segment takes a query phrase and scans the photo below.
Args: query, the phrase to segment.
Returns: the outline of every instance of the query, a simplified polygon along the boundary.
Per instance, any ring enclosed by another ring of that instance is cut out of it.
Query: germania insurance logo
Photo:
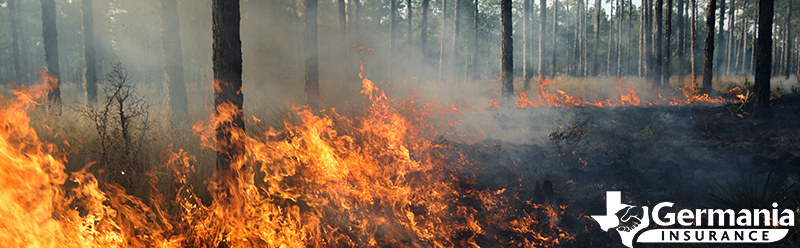
[[[635,206],[621,203],[621,191],[607,191],[606,196],[606,215],[592,215],[591,217],[599,224],[603,231],[608,231],[613,228],[619,233],[623,245],[632,248],[635,237],[642,231],[650,227],[651,221],[658,227],[642,232],[635,241],[642,243],[770,243],[783,239],[794,224],[795,213],[791,210],[785,209],[779,212],[777,203],[772,204],[773,209],[744,209],[737,212],[731,209],[686,209],[676,210],[671,207],[675,204],[671,202],[662,202],[658,204],[650,212],[648,206]]]

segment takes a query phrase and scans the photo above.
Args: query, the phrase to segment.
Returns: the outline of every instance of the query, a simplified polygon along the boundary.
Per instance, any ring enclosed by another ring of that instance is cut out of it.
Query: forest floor
[[[599,108],[595,107],[576,107],[563,110],[562,115],[571,117],[549,134],[547,141],[518,143],[499,140],[487,140],[473,144],[453,141],[448,144],[474,160],[474,164],[464,169],[465,187],[503,192],[508,198],[515,198],[522,209],[526,209],[526,201],[532,199],[535,203],[552,205],[562,211],[561,219],[551,220],[575,238],[564,245],[568,247],[592,247],[597,246],[620,247],[619,235],[602,231],[589,215],[605,215],[605,191],[622,191],[623,203],[651,207],[660,202],[674,202],[674,210],[704,208],[727,209],[710,199],[725,192],[744,195],[749,191],[759,192],[765,181],[769,180],[766,190],[779,188],[780,208],[797,209],[800,195],[793,188],[800,178],[800,94],[790,94],[774,100],[770,109],[774,116],[770,119],[758,119],[753,117],[748,106],[742,104],[665,106]],[[793,247],[800,241],[797,229],[793,228],[786,239],[770,245]],[[491,246],[501,242],[487,234],[479,244]],[[552,182],[552,194],[543,186],[545,181]],[[770,209],[770,201],[761,203],[764,209]],[[528,123],[536,123],[540,117],[531,117]],[[519,132],[510,128],[507,132]]]

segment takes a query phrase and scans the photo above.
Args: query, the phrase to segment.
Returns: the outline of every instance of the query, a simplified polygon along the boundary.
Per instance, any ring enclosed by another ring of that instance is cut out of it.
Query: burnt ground
[[[568,247],[621,247],[616,231],[604,232],[588,215],[605,215],[605,191],[622,190],[623,200],[633,205],[653,207],[657,203],[667,201],[676,203],[672,210],[704,208],[735,208],[734,204],[762,205],[764,209],[771,209],[772,200],[740,200],[725,204],[711,200],[722,192],[747,197],[758,193],[744,193],[750,191],[762,191],[763,184],[769,176],[767,191],[778,189],[780,208],[797,209],[800,195],[795,188],[800,177],[800,95],[786,95],[773,101],[770,109],[773,115],[771,119],[754,118],[750,107],[743,104],[628,107],[605,108],[583,107],[565,109],[563,114],[572,117],[552,131],[545,142],[510,142],[499,140],[486,140],[475,143],[447,141],[448,146],[470,157],[474,164],[463,167],[462,188],[489,190],[519,205],[520,209],[509,220],[536,211],[538,204],[556,206],[563,216],[550,221],[575,238],[560,245]],[[477,242],[483,246],[494,246],[502,242],[503,226],[494,231],[490,227]],[[800,242],[800,235],[794,227],[787,238],[768,246],[793,247]],[[488,208],[478,198],[463,203],[475,207],[479,213]],[[670,247],[687,247],[687,245],[666,245]],[[547,186],[552,181],[552,196]],[[637,244],[638,247],[661,246]],[[741,247],[741,243],[724,246]]]

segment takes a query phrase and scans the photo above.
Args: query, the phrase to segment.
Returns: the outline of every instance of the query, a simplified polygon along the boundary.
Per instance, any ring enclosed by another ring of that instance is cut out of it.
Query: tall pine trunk
[[[646,1],[643,0],[641,9],[640,14],[640,21],[639,36],[638,53],[639,51],[638,58],[638,77],[645,77],[645,51],[646,47],[645,40],[645,15]]]
[[[644,33],[645,47],[645,60],[644,64],[645,72],[645,76],[649,78],[653,78],[654,64],[654,53],[653,36],[653,15],[652,11],[653,7],[653,0],[643,0],[643,3],[646,3],[645,10],[645,29]]]
[[[512,23],[512,0],[502,0],[501,5],[501,15],[502,37],[501,54],[502,66],[502,98],[509,99],[513,97],[514,89],[513,82],[514,78],[513,69],[513,43],[512,34],[513,30]]]
[[[94,32],[93,11],[92,0],[82,0],[82,19],[84,58],[85,62],[84,81],[85,92],[87,99],[87,105],[93,105],[97,103],[97,81],[96,58],[96,53],[94,43]],[[185,97],[185,88],[184,90],[184,99]]]
[[[429,8],[430,0],[423,0],[422,3],[421,17],[420,26],[420,48],[423,60],[428,61],[425,59],[427,56],[427,49],[428,41],[427,43],[428,33],[428,20]]]
[[[697,23],[697,5],[696,0],[690,0],[691,9],[692,15],[691,13],[690,34],[690,71],[693,85],[697,88],[697,84],[696,79],[697,76],[696,71],[696,61],[697,35],[697,29],[696,31]]]
[[[523,90],[528,90],[530,87],[530,81],[533,77],[532,52],[533,39],[532,34],[532,5],[531,0],[523,0],[523,18],[522,25],[523,33],[522,31],[523,39],[523,73],[524,75]]]
[[[599,35],[600,31],[600,15],[601,1],[597,0],[595,2],[595,11],[594,16],[595,20],[594,25],[594,38],[593,51],[594,57],[593,61],[592,76],[597,76],[599,72],[599,62],[598,64],[599,58],[599,47],[600,39]]]
[[[20,60],[20,41],[19,43],[20,36],[19,32],[20,24],[19,25],[20,18],[17,3],[18,0],[7,0],[7,6],[9,10],[9,16],[11,27],[11,33],[12,39],[11,44],[14,75],[14,79],[18,84],[22,78],[22,70]]]
[[[413,42],[412,16],[413,11],[412,10],[412,0],[406,0],[407,28],[407,35],[408,41],[407,39],[409,51],[411,49]],[[345,0],[341,0],[339,1],[343,1]]]
[[[317,21],[318,15],[318,0],[305,0],[305,8],[304,19],[305,27],[304,33],[305,73],[305,90],[307,103],[316,107],[320,102],[319,80],[318,41],[318,25]]]
[[[768,112],[765,111],[769,104],[770,98],[770,84],[772,56],[772,27],[773,22],[774,8],[774,0],[761,0],[759,3],[759,16],[758,21],[759,25],[758,34],[758,39],[756,45],[756,63],[755,80],[754,84],[756,111],[761,109],[759,116],[768,116]]]
[[[655,29],[655,42],[654,46],[655,50],[654,67],[654,77],[658,84],[664,86],[663,71],[663,60],[662,62],[663,54],[663,14],[663,0],[656,0],[655,7],[655,20],[656,24]]]
[[[791,72],[792,64],[792,52],[793,46],[792,42],[794,38],[791,31],[792,27],[791,25],[792,15],[792,0],[787,1],[788,5],[786,9],[785,19],[786,35],[785,34],[786,40],[785,65],[783,73],[784,72],[786,78],[789,78]]]
[[[243,110],[242,75],[242,61],[240,31],[240,9],[238,0],[213,0],[212,5],[213,69],[215,86],[214,91],[215,114],[219,115],[230,110],[225,108],[234,107],[231,120],[216,125],[217,150],[216,169],[224,174],[232,171],[232,166],[243,159],[245,152],[245,146],[243,138],[238,135],[231,135],[239,129],[243,135],[245,130]],[[316,0],[306,0],[314,2],[314,9],[316,9]]]
[[[676,22],[677,50],[677,63],[676,72],[679,77],[684,76],[685,70],[684,71],[685,54],[686,38],[685,11],[686,7],[685,0],[678,0],[677,5],[677,9],[678,13]]]
[[[718,65],[723,65],[725,57],[724,51],[725,53],[725,38],[724,33],[725,25],[724,20],[725,22],[725,8],[726,4],[725,0],[719,0],[719,10],[720,14],[718,26],[719,27],[718,34],[719,52],[719,56],[715,56],[715,60],[716,60]],[[716,70],[721,73],[722,66],[717,66]]]
[[[57,114],[60,114],[61,109],[61,89],[60,91],[61,80],[59,68],[58,39],[56,24],[56,11],[55,0],[41,0],[43,36],[44,44],[45,60],[47,68],[47,72],[55,81],[53,86],[47,95],[48,107]]]
[[[608,47],[607,48],[606,60],[604,64],[606,69],[605,74],[606,76],[610,76],[611,66],[611,57],[613,52],[612,49],[612,45],[614,42],[615,37],[614,32],[615,26],[614,15],[616,10],[614,8],[614,1],[610,1],[609,25],[609,27],[607,42]]]
[[[575,9],[576,13],[575,18],[575,26],[573,54],[573,62],[574,70],[571,76],[581,77],[582,68],[581,53],[582,35],[581,37],[582,31],[581,33],[582,28],[581,24],[582,16],[582,10],[583,0],[578,0],[577,5]]]
[[[664,57],[663,74],[664,74],[662,84],[669,86],[670,79],[671,75],[671,58],[672,52],[671,48],[672,36],[672,10],[673,0],[666,0],[667,2],[666,6],[665,29]]]
[[[168,94],[170,106],[170,110],[173,118],[177,123],[184,124],[188,124],[188,102],[185,83],[182,52],[181,45],[181,40],[179,35],[180,27],[176,0],[161,0],[162,44],[163,50]]]
[[[442,0],[442,9],[441,24],[440,47],[439,66],[438,75],[438,79],[440,82],[444,81],[445,53],[445,44],[446,24],[446,14],[447,6],[446,4],[447,0]]]
[[[544,47],[543,45],[545,37],[546,17],[546,0],[540,0],[540,19],[539,26],[538,49],[538,67],[537,72],[540,78],[545,78],[544,71]]]
[[[706,21],[707,33],[705,43],[705,49],[703,77],[703,91],[707,94],[711,94],[713,89],[712,88],[713,68],[714,50],[715,46],[714,39],[716,33],[715,30],[715,24],[716,0],[709,0],[708,7],[706,12],[707,16]]]
[[[460,61],[459,53],[460,43],[459,35],[460,27],[460,14],[461,2],[464,0],[455,0],[456,2],[454,8],[454,14],[453,21],[454,25],[453,32],[452,48],[451,53],[450,66],[449,70],[453,72],[453,79],[460,79],[458,72],[458,65]]]
[[[550,78],[554,79],[556,75],[557,61],[556,57],[557,51],[557,26],[558,22],[557,21],[557,16],[558,0],[554,0],[553,7],[553,19],[552,36],[551,59],[552,65],[550,73]]]
[[[353,21],[352,23],[356,38],[360,38],[360,31],[359,27],[360,13],[361,5],[360,0],[353,0]]]
[[[729,11],[729,20],[728,27],[729,31],[725,49],[725,53],[726,57],[725,62],[725,75],[730,75],[731,68],[732,54],[734,51],[735,46],[734,45],[734,40],[735,8],[735,0],[731,0]]]

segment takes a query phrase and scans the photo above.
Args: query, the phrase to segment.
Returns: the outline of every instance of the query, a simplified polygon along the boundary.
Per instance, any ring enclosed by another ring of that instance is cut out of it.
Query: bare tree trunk
[[[593,63],[592,76],[597,76],[599,72],[599,63],[598,65],[599,57],[599,52],[598,52],[600,40],[599,34],[600,32],[600,14],[601,2],[600,0],[596,0],[594,5],[595,9],[594,36],[594,45],[593,49],[594,57]]]
[[[58,61],[59,61],[58,50],[58,38],[56,26],[56,11],[55,0],[41,0],[42,7],[43,37],[44,42],[45,60],[47,67],[47,73],[55,79],[54,86],[48,93],[47,97],[48,101],[48,107],[55,111],[56,114],[60,114],[61,96],[60,86],[61,80]]]
[[[440,82],[444,81],[445,52],[445,44],[446,24],[446,13],[447,7],[446,2],[447,0],[442,0],[442,9],[441,24],[440,49],[438,78]]]
[[[645,12],[645,29],[644,33],[645,47],[645,61],[644,66],[645,70],[645,76],[651,78],[653,77],[654,65],[654,53],[653,36],[653,15],[652,11],[653,7],[653,3],[652,0],[643,0],[643,3],[646,3]]]
[[[581,24],[582,16],[581,18],[582,13],[581,8],[582,10],[583,0],[578,0],[577,5],[575,9],[576,13],[575,18],[576,22],[575,23],[575,30],[574,39],[573,56],[574,62],[570,64],[574,66],[573,76],[580,77],[582,70],[581,63],[582,65],[581,56],[581,32],[582,28]]]
[[[305,0],[305,11],[304,15],[305,19],[305,41],[304,45],[305,57],[305,90],[307,103],[315,107],[320,105],[319,77],[318,46],[318,24],[317,20],[318,16],[318,0]]]
[[[430,0],[423,0],[422,5],[422,9],[420,27],[420,45],[423,61],[427,56],[427,52],[428,22],[428,18],[429,6]]]
[[[645,72],[645,54],[644,50],[646,49],[645,38],[645,16],[646,2],[647,1],[643,0],[641,9],[640,14],[639,42],[638,53],[639,51],[638,62],[638,77],[644,77],[646,73]]]
[[[360,9],[361,7],[360,0],[353,0],[353,24],[352,22],[354,31],[355,29],[356,37],[360,38],[359,22],[360,18]]]
[[[557,27],[558,22],[557,21],[557,16],[558,0],[554,0],[553,5],[553,24],[552,41],[553,41],[551,49],[551,59],[552,65],[550,73],[550,78],[554,79],[556,75],[557,65],[556,55],[557,53]]]
[[[396,38],[396,29],[397,23],[396,19],[397,7],[397,0],[390,0],[390,15],[389,13],[390,28],[389,32],[390,32],[389,44],[387,66],[387,74],[389,79],[392,80],[392,64],[393,58],[396,48],[395,42]]]
[[[479,17],[478,0],[474,0],[474,20],[473,18],[474,24],[474,37],[473,58],[470,71],[473,75],[473,80],[478,78],[477,66],[479,54],[479,33],[478,29],[479,25]]]
[[[772,51],[772,27],[774,12],[774,0],[761,0],[759,3],[759,16],[758,21],[759,25],[758,34],[758,39],[756,45],[757,55],[754,87],[755,93],[755,103],[757,109],[763,109],[761,116],[768,116],[768,112],[764,111],[768,107],[770,99],[770,81],[771,73]]]
[[[723,65],[725,57],[725,43],[724,45],[725,38],[724,34],[725,22],[724,24],[725,18],[725,0],[718,0],[719,9],[720,15],[718,26],[719,27],[718,34],[718,42],[719,48],[716,50],[719,50],[719,56],[715,56],[714,61],[719,65]],[[718,66],[716,69],[717,73],[722,73],[722,66]]]
[[[609,25],[609,29],[608,33],[607,44],[608,45],[607,50],[605,66],[606,71],[605,72],[605,76],[610,76],[611,66],[611,58],[613,53],[612,49],[613,49],[612,45],[614,42],[615,37],[614,30],[615,21],[614,20],[615,9],[614,6],[614,1],[610,1]]]
[[[752,37],[752,42],[753,46],[751,50],[751,54],[750,65],[748,69],[749,73],[753,75],[755,74],[756,67],[756,63],[757,51],[756,46],[758,38],[758,28],[760,27],[759,18],[759,12],[761,11],[755,11],[756,12],[755,17],[753,20],[753,31],[754,33]],[[757,10],[760,8],[760,1],[755,1],[754,4]]]
[[[663,24],[663,0],[656,0],[655,9],[655,19],[656,23],[655,30],[655,49],[654,72],[655,79],[660,85],[664,85],[662,57],[664,56],[663,47],[663,33],[664,29]]]
[[[785,19],[786,35],[786,43],[785,62],[784,73],[787,79],[789,78],[792,66],[792,43],[793,39],[791,31],[792,27],[791,25],[792,15],[792,0],[787,1],[788,5],[786,9]]]
[[[543,78],[545,77],[544,66],[544,48],[543,44],[545,37],[546,15],[546,0],[540,0],[540,17],[539,28],[538,51],[538,67],[537,72],[540,77]]]
[[[408,44],[409,50],[411,49],[413,42],[412,16],[412,0],[406,0],[407,20],[407,27],[408,25],[407,32]],[[339,1],[343,1],[345,0],[341,0]]]
[[[22,79],[22,71],[20,63],[20,50],[19,33],[20,23],[19,25],[20,17],[18,11],[17,0],[7,0],[7,6],[9,10],[9,16],[11,27],[11,33],[12,39],[11,43],[12,55],[12,60],[14,72],[14,80],[18,82]]]
[[[735,48],[734,44],[734,40],[735,8],[735,0],[731,0],[729,11],[729,20],[728,27],[729,31],[725,49],[726,60],[725,58],[725,75],[730,75],[731,67],[732,54]]]
[[[502,0],[501,5],[502,44],[502,49],[501,53],[502,59],[502,94],[504,98],[509,99],[513,97],[514,89],[513,82],[514,78],[513,69],[513,43],[512,34],[513,30],[512,23],[512,0]]]
[[[588,60],[588,22],[587,18],[588,6],[588,0],[584,3],[583,0],[579,0],[583,3],[581,13],[581,23],[582,31],[581,38],[582,36],[581,43],[581,55],[582,71],[580,75],[583,77],[589,75]]]
[[[84,56],[85,61],[84,82],[85,91],[88,105],[93,105],[97,103],[97,88],[96,53],[94,43],[94,32],[93,13],[92,0],[82,0],[82,20]],[[185,88],[184,90],[184,98],[185,96]]]
[[[460,27],[460,12],[461,4],[462,0],[456,0],[453,21],[454,24],[451,57],[450,62],[450,69],[453,74],[453,79],[460,79],[458,71],[458,65],[460,61],[459,53],[460,43],[459,35]]]
[[[177,5],[177,0],[160,0],[161,5],[162,43],[164,58],[166,77],[166,81],[171,113],[174,121],[182,125],[189,124],[188,111],[188,102],[185,83],[182,52],[181,40],[179,35],[180,27]]]
[[[741,42],[742,46],[738,49],[737,56],[737,62],[735,67],[736,75],[740,74],[745,70],[743,70],[746,60],[745,60],[747,53],[747,37],[748,33],[746,28],[748,23],[747,16],[744,16],[741,26]],[[743,9],[747,9],[747,1],[745,0],[743,5]]]
[[[697,89],[696,74],[696,59],[697,37],[697,33],[696,29],[697,25],[697,5],[696,0],[690,0],[691,10],[692,14],[690,28],[690,39],[691,37],[690,44],[690,68],[692,79],[693,84]]]
[[[665,29],[664,57],[663,74],[662,84],[669,86],[670,82],[671,72],[671,58],[672,52],[671,48],[672,30],[672,10],[673,0],[666,0],[667,2],[666,6]]]
[[[245,128],[243,111],[242,76],[242,61],[240,31],[240,9],[238,0],[213,0],[212,4],[213,62],[213,69],[215,82],[214,93],[215,114],[219,115],[224,108],[229,107],[235,108],[230,122],[219,123],[216,127],[217,145],[217,158],[216,169],[224,173],[229,173],[233,164],[243,159],[245,152],[244,140],[238,135],[231,134],[240,129],[243,135]],[[316,11],[316,0],[307,0],[306,8],[308,8],[308,2],[312,1]]]
[[[705,49],[703,77],[703,91],[708,94],[712,93],[713,64],[714,54],[714,38],[716,33],[715,30],[715,24],[716,0],[709,0],[708,5],[706,22],[707,32],[705,44]]]
[[[530,81],[533,77],[533,68],[531,54],[532,56],[532,44],[533,46],[532,37],[532,5],[531,0],[523,0],[523,19],[522,23],[523,35],[523,71],[524,75],[523,90],[527,91],[530,87]]]
[[[685,0],[678,0],[677,7],[678,14],[676,22],[676,26],[677,46],[677,75],[680,77],[684,76],[685,71],[683,65],[685,61],[686,31],[685,24]]]
[[[617,58],[616,65],[616,76],[617,78],[621,77],[622,68],[623,44],[622,46],[623,40],[623,31],[622,27],[624,20],[625,1],[623,0],[619,2],[618,22],[617,24],[618,36],[616,45],[617,53],[616,60]],[[630,29],[627,30],[630,31]]]

